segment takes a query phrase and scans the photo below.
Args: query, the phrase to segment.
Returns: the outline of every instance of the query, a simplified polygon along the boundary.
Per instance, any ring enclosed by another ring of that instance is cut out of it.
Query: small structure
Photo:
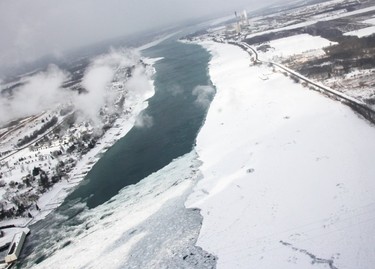
[[[335,65],[333,68],[333,73],[336,75],[343,75],[345,72],[344,66],[340,65]]]
[[[249,26],[249,21],[248,19],[246,10],[245,10],[240,14],[238,15],[235,11],[236,23],[234,26],[235,30],[236,30],[237,34],[241,33],[242,29],[243,29]]]
[[[13,239],[8,250],[8,252],[5,258],[5,262],[7,263],[11,263],[17,260],[18,259],[22,249],[25,239],[27,234],[26,233],[22,231],[14,235]]]
[[[236,25],[230,25],[226,27],[226,35],[229,36],[234,36],[238,34],[238,30]]]

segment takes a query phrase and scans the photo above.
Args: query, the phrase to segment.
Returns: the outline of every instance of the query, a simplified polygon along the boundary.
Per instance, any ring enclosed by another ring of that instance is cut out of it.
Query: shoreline
[[[372,231],[371,223],[366,223],[366,209],[372,202],[374,183],[375,170],[369,161],[359,156],[371,156],[375,151],[375,143],[366,141],[375,135],[374,127],[356,115],[349,107],[309,90],[265,66],[249,66],[250,58],[246,52],[236,46],[211,42],[199,42],[213,55],[209,65],[210,77],[217,91],[197,140],[196,150],[202,163],[200,170],[204,176],[197,184],[185,204],[186,208],[199,208],[203,217],[203,222],[197,243],[198,246],[218,257],[218,268],[245,268],[249,263],[259,268],[266,268],[299,266],[305,268],[320,260],[338,267],[356,267],[359,263],[370,268],[373,263],[370,247],[375,241],[364,236]],[[350,246],[361,251],[361,257],[354,257]],[[346,234],[337,242],[337,230],[342,230]],[[360,227],[352,225],[355,219],[362,223]],[[293,257],[293,264],[287,258]],[[354,229],[354,235],[348,232]]]
[[[40,211],[30,210],[33,218],[23,218],[7,219],[0,222],[0,226],[12,225],[16,226],[5,236],[0,239],[0,245],[4,245],[10,241],[15,233],[28,229],[27,227],[43,219],[61,205],[65,199],[84,179],[93,166],[100,160],[101,156],[119,140],[125,136],[135,125],[137,118],[148,106],[148,101],[155,93],[155,88],[153,76],[155,72],[154,64],[161,59],[159,58],[154,59],[152,58],[142,57],[142,60],[150,66],[152,73],[149,79],[150,86],[150,90],[142,96],[137,96],[137,98],[131,97],[129,103],[125,106],[132,109],[129,114],[124,114],[114,122],[113,126],[104,133],[97,142],[94,148],[93,148],[79,160],[73,169],[68,175],[68,179],[58,182],[47,192],[42,195],[37,202]]]
[[[38,243],[38,236],[47,239],[27,257],[26,266],[42,268],[54,266],[87,267],[96,267],[104,265],[108,267],[138,267],[151,268],[160,266],[177,267],[184,265],[202,265],[198,268],[213,268],[216,262],[216,258],[195,245],[201,225],[201,216],[198,210],[186,209],[184,205],[186,199],[200,176],[199,167],[200,163],[194,150],[190,152],[176,157],[163,167],[151,173],[138,182],[124,187],[114,196],[109,200],[89,210],[85,210],[85,204],[78,205],[79,217],[80,221],[72,227],[67,223],[54,226],[50,236],[45,235],[43,229],[36,229],[33,242]],[[204,75],[201,80],[207,82],[207,71],[206,64],[210,56],[197,45],[193,51],[202,51],[205,58]],[[195,137],[203,123],[204,118],[202,114],[194,136],[190,138],[192,147],[195,142]],[[186,89],[194,89],[195,85],[201,85],[194,79],[193,84],[189,83],[190,87]],[[54,218],[60,217],[54,214],[46,221],[54,223]],[[185,95],[176,100],[186,100]],[[187,106],[188,112],[195,107]],[[181,118],[177,117],[175,122],[181,122]],[[190,95],[192,91],[186,91],[186,96]],[[190,101],[195,106],[195,98]],[[144,253],[145,248],[149,249],[148,253]],[[55,242],[51,248],[49,242]],[[151,112],[156,119],[157,115]],[[190,67],[195,69],[195,64]],[[40,262],[36,266],[35,261]],[[97,245],[98,239],[101,243]]]

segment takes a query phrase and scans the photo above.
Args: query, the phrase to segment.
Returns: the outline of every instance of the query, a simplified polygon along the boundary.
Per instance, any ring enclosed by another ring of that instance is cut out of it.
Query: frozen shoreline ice
[[[109,201],[93,209],[84,211],[80,214],[78,224],[73,226],[65,221],[63,226],[49,227],[49,236],[43,247],[35,248],[23,265],[26,268],[169,268],[215,268],[216,258],[195,245],[201,225],[202,218],[198,210],[185,208],[184,202],[201,176],[198,168],[200,163],[194,150],[193,151],[174,160],[169,164],[136,184],[125,187]],[[37,238],[46,234],[42,229],[35,232],[42,234],[33,234]],[[35,263],[41,257],[48,257],[36,265]],[[64,218],[64,216],[53,216],[57,218]]]
[[[4,245],[16,233],[26,227],[44,219],[49,214],[61,205],[66,197],[80,184],[85,177],[87,173],[96,163],[104,153],[120,139],[126,135],[134,126],[138,116],[148,107],[148,99],[152,97],[155,93],[154,82],[151,77],[149,81],[150,84],[149,91],[131,96],[127,99],[126,104],[127,107],[131,108],[130,113],[124,114],[113,123],[113,127],[106,131],[102,137],[97,142],[94,148],[92,149],[79,160],[72,171],[68,175],[68,180],[64,180],[57,183],[47,192],[42,195],[37,202],[40,209],[40,211],[34,210],[30,211],[34,218],[21,218],[11,219],[0,222],[1,226],[8,225],[14,225],[19,228],[6,229],[6,237],[0,238],[0,245]],[[144,62],[152,66],[160,59],[143,58]]]
[[[234,46],[207,42],[202,44],[213,54],[209,69],[211,78],[218,91],[209,110],[206,121],[197,138],[196,150],[203,164],[200,168],[203,177],[186,203],[188,207],[199,207],[203,216],[203,224],[197,245],[218,257],[217,268],[248,268],[249,264],[255,268],[361,268],[371,268],[375,262],[373,251],[375,239],[368,236],[373,230],[372,211],[374,207],[375,168],[371,162],[371,157],[375,152],[375,129],[346,106],[307,89],[265,66],[249,66],[250,59],[247,53]]]

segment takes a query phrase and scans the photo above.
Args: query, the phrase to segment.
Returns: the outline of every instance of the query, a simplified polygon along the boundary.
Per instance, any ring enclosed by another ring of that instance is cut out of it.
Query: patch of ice
[[[250,265],[255,268],[316,268],[318,259],[327,265],[330,261],[335,268],[359,268],[371,269],[375,263],[373,252],[375,238],[367,235],[373,234],[375,201],[375,167],[369,157],[375,155],[375,129],[346,106],[307,89],[278,73],[269,74],[267,80],[259,79],[259,74],[267,73],[268,66],[249,66],[250,59],[246,52],[235,46],[212,43],[204,43],[213,55],[210,65],[210,76],[217,90],[216,96],[211,104],[206,121],[198,136],[196,149],[203,163],[200,169],[204,175],[185,205],[200,208],[204,218],[198,244],[204,249],[218,256],[217,268],[246,268]]]

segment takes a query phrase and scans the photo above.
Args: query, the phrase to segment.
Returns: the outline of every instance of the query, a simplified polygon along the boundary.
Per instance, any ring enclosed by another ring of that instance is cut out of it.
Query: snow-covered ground
[[[133,127],[137,118],[142,111],[147,108],[148,104],[147,100],[154,95],[154,88],[153,81],[150,81],[150,90],[137,98],[130,99],[126,105],[132,108],[131,113],[126,116],[117,119],[112,128],[105,133],[100,139],[95,147],[80,160],[78,162],[73,170],[69,175],[69,179],[58,183],[53,186],[52,190],[45,194],[39,199],[38,204],[41,209],[41,211],[34,216],[33,223],[43,218],[60,205],[68,194],[72,191],[73,187],[77,186],[100,158],[112,145],[127,134]],[[153,63],[152,58],[147,61]]]
[[[372,19],[368,19],[364,21],[363,22],[363,23],[367,23],[370,24],[375,25],[375,18],[370,18]]]
[[[318,36],[312,36],[308,34],[301,34],[283,38],[277,39],[269,42],[271,48],[268,52],[259,52],[260,58],[266,60],[270,60],[276,57],[287,57],[304,53],[304,57],[315,56],[320,56],[325,54],[322,48],[330,46],[336,43],[328,40]]]
[[[91,210],[87,210],[79,216],[80,224],[55,227],[50,227],[48,242],[40,242],[40,244],[49,244],[50,248],[36,248],[28,259],[28,263],[24,268],[204,268],[213,268],[216,258],[206,252],[195,245],[202,219],[198,211],[184,208],[184,203],[200,175],[198,168],[201,162],[197,160],[197,154],[193,151],[175,160],[159,171],[149,176],[138,183],[124,188],[121,192],[106,203]],[[49,258],[35,265],[35,260],[42,255]],[[44,229],[36,231],[45,234]],[[83,207],[86,205],[76,205],[76,207]]]
[[[188,207],[199,207],[203,216],[203,224],[197,245],[218,257],[217,268],[352,268],[371,269],[375,263],[375,238],[373,234],[375,223],[373,212],[375,208],[375,167],[372,162],[372,157],[375,153],[375,129],[346,106],[307,89],[278,73],[274,73],[266,66],[249,66],[249,55],[238,47],[208,42],[203,44],[211,51],[213,57],[210,63],[210,76],[217,89],[217,93],[210,107],[205,124],[198,135],[196,149],[202,164],[200,168],[204,178],[200,181],[186,203]]]
[[[372,26],[364,28],[357,30],[348,32],[343,35],[350,36],[356,36],[360,38],[362,37],[369,36],[375,34],[375,26]]]
[[[86,175],[105,152],[116,142],[131,130],[142,111],[147,108],[148,104],[147,100],[153,96],[155,91],[153,81],[150,77],[148,90],[142,91],[129,95],[125,102],[125,107],[129,108],[129,112],[120,117],[113,123],[113,127],[106,132],[97,142],[94,148],[92,149],[80,159],[79,159],[74,168],[68,175],[66,180],[58,182],[38,199],[37,204],[40,210],[35,209],[37,208],[27,210],[31,213],[32,218],[23,218],[1,221],[0,226],[12,224],[20,228],[7,229],[3,230],[6,235],[0,239],[0,246],[6,244],[13,235],[21,230],[28,225],[32,224],[44,218],[62,204],[67,195],[83,180]],[[46,160],[39,160],[39,155],[37,156],[27,148],[11,157],[13,162],[21,157],[25,157],[36,166],[42,164]],[[55,149],[53,147],[46,149],[45,158],[48,158],[49,165],[54,166],[57,162],[57,160],[52,159],[49,153]],[[13,178],[22,178],[22,171],[15,170],[9,172]],[[160,59],[153,59],[145,58],[144,60],[147,64],[152,65]],[[1,196],[5,193],[0,192]],[[58,145],[56,149],[60,147]]]
[[[317,18],[319,19],[309,18],[307,21],[278,28],[259,32],[257,33],[252,33],[247,35],[246,37],[249,38],[262,35],[269,33],[277,32],[287,30],[295,29],[312,25],[320,21],[330,21],[336,19],[352,16],[361,14],[374,11],[375,10],[375,6],[371,6],[366,8],[365,8],[343,13],[340,13],[335,15],[323,17]]]
[[[375,97],[375,90],[372,85],[373,77],[375,73],[375,69],[373,67],[372,69],[360,70],[355,70],[351,72],[346,74],[339,79],[335,77],[325,80],[324,83],[326,86],[337,89],[344,93],[346,95],[352,96],[358,100],[367,101],[365,100],[371,99]]]

